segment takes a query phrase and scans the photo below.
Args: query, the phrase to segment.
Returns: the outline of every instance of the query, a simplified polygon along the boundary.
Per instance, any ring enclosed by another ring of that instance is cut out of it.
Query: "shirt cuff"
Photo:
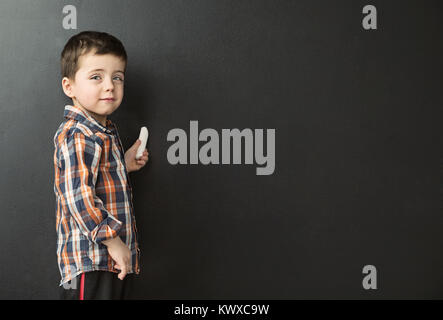
[[[123,223],[112,216],[108,215],[105,219],[98,224],[91,233],[91,241],[97,244],[99,244],[104,241],[110,239],[117,237],[121,228],[122,228]]]

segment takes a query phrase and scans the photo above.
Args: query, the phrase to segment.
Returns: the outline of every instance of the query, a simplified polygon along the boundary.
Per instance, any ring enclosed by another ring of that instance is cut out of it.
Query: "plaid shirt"
[[[77,106],[66,105],[64,111],[65,119],[58,128],[54,137],[54,167],[55,171],[54,190],[56,197],[57,258],[61,277],[60,286],[82,273],[95,270],[101,270],[119,273],[114,267],[115,263],[108,253],[107,248],[102,241],[119,236],[124,243],[128,246],[132,254],[132,267],[128,273],[139,273],[140,252],[136,236],[137,231],[132,202],[132,188],[126,168],[123,149],[116,126],[108,118],[105,128],[88,113],[83,111]]]

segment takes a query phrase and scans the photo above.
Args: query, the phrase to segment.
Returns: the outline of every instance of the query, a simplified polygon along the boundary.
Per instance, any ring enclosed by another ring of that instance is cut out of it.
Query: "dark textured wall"
[[[61,90],[59,55],[70,36],[85,30],[106,31],[118,37],[124,44],[129,56],[123,104],[111,117],[118,126],[125,150],[134,143],[143,124],[150,129],[150,162],[142,171],[131,173],[142,260],[133,296],[142,299],[265,299],[338,299],[443,298],[443,218],[441,202],[442,118],[442,7],[439,1],[248,1],[214,0],[164,1],[44,1],[4,0],[0,2],[0,159],[1,223],[0,299],[55,299],[60,278],[56,262],[55,204],[52,137],[63,118],[63,105],[72,103]],[[189,131],[190,120],[199,120],[199,129],[212,128],[221,133],[222,129],[275,129],[275,173],[258,177],[255,164],[207,165],[171,165],[167,159],[167,133],[175,127]],[[362,29],[363,7],[368,4],[377,6],[377,30]],[[77,8],[77,30],[64,30],[62,6],[70,4]],[[377,290],[365,290],[362,286],[364,265],[377,267]]]

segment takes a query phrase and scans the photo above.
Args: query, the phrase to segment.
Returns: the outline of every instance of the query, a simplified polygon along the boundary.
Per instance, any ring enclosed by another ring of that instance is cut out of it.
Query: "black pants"
[[[104,271],[91,271],[79,275],[71,281],[64,285],[59,287],[61,300],[121,300],[128,299],[130,289],[132,285],[133,278],[133,274],[127,274],[123,280],[120,280],[117,273],[115,273]]]

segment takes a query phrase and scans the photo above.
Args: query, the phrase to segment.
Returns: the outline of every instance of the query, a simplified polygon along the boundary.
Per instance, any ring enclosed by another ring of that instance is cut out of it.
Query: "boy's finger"
[[[123,280],[127,273],[127,266],[125,266],[127,265],[123,266],[120,273],[119,274],[118,278],[121,280]]]
[[[131,148],[137,148],[141,143],[141,142],[138,138]]]

